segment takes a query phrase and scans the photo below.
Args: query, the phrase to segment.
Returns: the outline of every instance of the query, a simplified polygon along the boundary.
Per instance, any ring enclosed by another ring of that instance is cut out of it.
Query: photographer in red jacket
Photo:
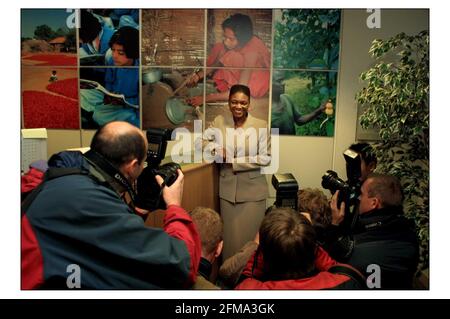
[[[339,264],[330,257],[317,243],[314,229],[308,219],[291,208],[282,207],[272,209],[265,217],[259,230],[260,244],[255,254],[249,261],[241,277],[241,282],[236,289],[332,289],[365,289],[365,282],[363,276],[349,265]]]

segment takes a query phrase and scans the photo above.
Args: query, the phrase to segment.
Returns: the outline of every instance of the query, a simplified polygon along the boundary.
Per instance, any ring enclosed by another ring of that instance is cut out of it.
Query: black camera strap
[[[134,205],[136,194],[133,188],[128,181],[119,170],[115,166],[102,156],[93,150],[90,150],[82,155],[93,165],[105,173],[108,176],[103,176],[112,188],[116,189],[110,181],[115,181],[125,189],[129,195],[131,199],[131,204],[134,210]]]

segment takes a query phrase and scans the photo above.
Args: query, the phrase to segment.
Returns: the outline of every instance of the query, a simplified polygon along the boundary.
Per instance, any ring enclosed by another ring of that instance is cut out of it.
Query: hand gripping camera
[[[179,164],[172,162],[160,166],[160,164],[165,155],[167,146],[167,141],[171,139],[172,130],[168,129],[161,129],[149,128],[146,133],[148,144],[148,150],[146,162],[146,166],[137,181],[137,195],[136,206],[142,208],[152,211],[156,209],[165,209],[166,207],[164,200],[162,198],[162,189],[158,184],[155,178],[156,175],[160,175],[164,180],[164,185],[169,186],[174,183],[178,176],[177,169],[181,168]]]

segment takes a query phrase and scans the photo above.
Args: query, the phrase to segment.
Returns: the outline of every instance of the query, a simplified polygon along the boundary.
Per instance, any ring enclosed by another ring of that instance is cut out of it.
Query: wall
[[[370,14],[364,9],[344,9],[342,15],[341,47],[338,89],[336,107],[335,138],[321,137],[304,137],[284,136],[280,137],[280,173],[292,172],[302,188],[307,187],[321,187],[321,176],[329,169],[335,170],[339,176],[345,178],[345,164],[342,153],[348,146],[356,141],[357,107],[354,97],[357,91],[362,87],[362,83],[358,80],[360,74],[371,66],[374,62],[368,53],[372,41],[376,38],[387,38],[403,31],[409,34],[414,34],[429,27],[429,10],[381,10],[381,29],[369,29],[366,25],[367,18]],[[88,147],[94,131],[49,130],[48,147],[49,156],[53,153],[71,147]],[[170,143],[168,149],[169,153],[174,143]],[[270,187],[271,196],[274,197],[274,190]],[[268,181],[271,186],[271,176],[267,176]],[[273,203],[273,198],[269,198],[268,204]]]

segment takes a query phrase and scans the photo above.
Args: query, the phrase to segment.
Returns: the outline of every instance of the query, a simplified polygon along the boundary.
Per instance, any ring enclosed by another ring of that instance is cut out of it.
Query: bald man
[[[111,122],[99,129],[93,137],[90,151],[83,155],[76,152],[64,152],[54,156],[61,158],[78,157],[70,163],[81,163],[80,167],[71,167],[72,172],[53,170],[55,178],[47,179],[22,216],[22,274],[22,289],[59,289],[70,288],[93,289],[139,289],[182,288],[191,286],[195,280],[201,254],[200,239],[191,218],[181,206],[183,186],[183,173],[179,170],[177,180],[169,187],[163,187],[163,197],[167,205],[164,221],[164,230],[146,227],[141,217],[135,214],[134,207],[123,200],[125,193],[133,193],[133,185],[142,171],[148,148],[147,140],[141,130],[126,122]],[[162,185],[162,179],[157,175],[157,181]]]

